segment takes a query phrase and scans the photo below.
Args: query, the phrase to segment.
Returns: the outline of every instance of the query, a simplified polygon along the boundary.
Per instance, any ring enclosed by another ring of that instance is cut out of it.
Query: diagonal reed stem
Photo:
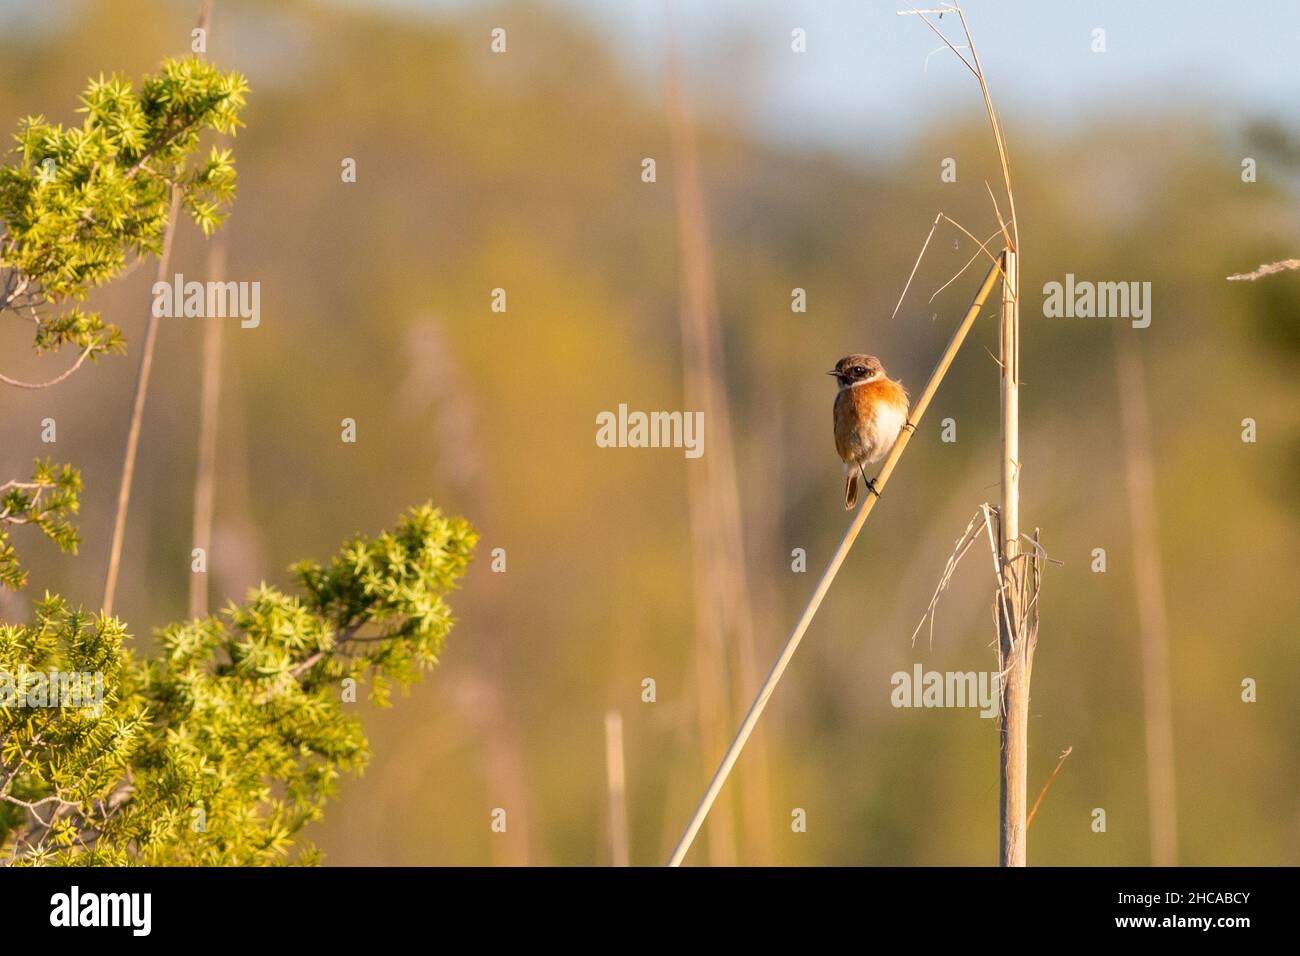
[[[112,614],[124,540],[126,520],[144,410],[158,329],[158,317],[150,310],[135,386],[131,416],[115,514],[113,535],[110,547],[101,612],[106,617]],[[181,194],[173,187],[162,253],[158,260],[157,282],[167,279],[173,238],[177,223]],[[196,26],[208,32],[214,0],[202,0]]]
[[[124,456],[101,610],[105,617],[112,615],[124,538],[127,513],[146,399],[159,323],[159,317],[150,309],[134,391],[132,410]],[[157,282],[164,281],[168,272],[180,198],[180,193],[174,187],[162,253],[158,259]]]
[[[877,494],[866,494],[864,502],[855,515],[781,652],[746,714],[736,735],[720,764],[668,862],[669,867],[680,866],[806,632],[847,555],[884,490],[893,471],[912,435],[980,312],[995,282],[1002,273],[1002,258],[989,268],[976,295],[959,326],[953,334],[910,413],[910,417],[885,461],[876,479]]]

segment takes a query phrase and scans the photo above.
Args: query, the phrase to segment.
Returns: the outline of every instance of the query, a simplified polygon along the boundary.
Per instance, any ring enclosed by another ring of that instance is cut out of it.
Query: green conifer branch
[[[126,351],[120,329],[76,305],[92,289],[125,273],[128,258],[159,254],[174,188],[194,221],[207,236],[218,228],[235,193],[236,176],[232,151],[213,147],[202,162],[193,161],[204,132],[235,135],[248,86],[241,73],[223,72],[202,59],[164,60],[158,73],[144,78],[138,89],[119,76],[91,80],[81,98],[82,124],[68,128],[39,116],[22,120],[10,163],[0,165],[0,316],[10,315],[34,326],[34,348],[39,354],[70,345],[80,352],[74,365],[47,381],[28,383],[0,373],[0,383],[23,388],[44,388],[62,381],[88,361]],[[27,580],[9,536],[8,526],[33,523],[62,550],[76,552],[76,531],[69,519],[76,511],[80,477],[65,465],[58,480],[0,484],[0,587],[20,588]]]
[[[454,620],[444,598],[464,574],[478,536],[463,519],[449,518],[427,503],[402,517],[393,531],[348,542],[326,567],[308,561],[293,568],[301,593],[290,594],[264,584],[216,616],[170,625],[157,633],[163,652],[155,659],[138,659],[123,646],[128,636],[121,621],[71,609],[62,599],[48,595],[37,605],[34,624],[0,626],[0,862],[21,865],[251,865],[316,861],[319,855],[296,839],[303,826],[319,817],[343,774],[359,772],[370,754],[359,718],[349,711],[349,688],[368,686],[370,699],[383,707],[392,684],[407,688],[435,663]],[[4,675],[51,671],[103,673],[103,704],[98,708],[4,706]]]

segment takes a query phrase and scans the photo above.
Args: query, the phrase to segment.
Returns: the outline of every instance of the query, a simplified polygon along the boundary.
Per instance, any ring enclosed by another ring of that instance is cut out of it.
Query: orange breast
[[[898,383],[887,378],[883,378],[851,390],[858,393],[854,398],[859,413],[865,417],[874,415],[877,405],[882,404],[899,409],[905,414],[909,406],[907,393]]]
[[[896,382],[883,378],[874,382],[842,390],[837,395],[835,403],[835,437],[837,451],[843,461],[850,462],[874,459],[884,451],[887,443],[891,445],[896,434],[884,435],[879,427],[886,420],[893,422],[895,428],[905,420],[909,405],[906,391]]]

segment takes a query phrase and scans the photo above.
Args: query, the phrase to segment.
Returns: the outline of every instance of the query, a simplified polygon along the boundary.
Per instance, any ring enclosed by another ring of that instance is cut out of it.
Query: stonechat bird
[[[834,431],[837,450],[846,467],[845,509],[852,510],[858,501],[858,479],[860,474],[868,490],[878,495],[873,479],[866,479],[865,467],[882,459],[894,445],[902,429],[907,423],[909,407],[908,395],[899,383],[888,378],[881,363],[876,357],[864,354],[852,354],[840,359],[828,374],[836,378],[839,388],[834,404]]]

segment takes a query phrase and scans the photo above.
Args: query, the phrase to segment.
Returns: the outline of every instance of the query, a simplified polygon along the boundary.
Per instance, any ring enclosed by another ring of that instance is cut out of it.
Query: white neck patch
[[[869,378],[858,381],[846,386],[841,386],[841,390],[848,388],[853,388],[872,383],[879,379],[874,376]]]

